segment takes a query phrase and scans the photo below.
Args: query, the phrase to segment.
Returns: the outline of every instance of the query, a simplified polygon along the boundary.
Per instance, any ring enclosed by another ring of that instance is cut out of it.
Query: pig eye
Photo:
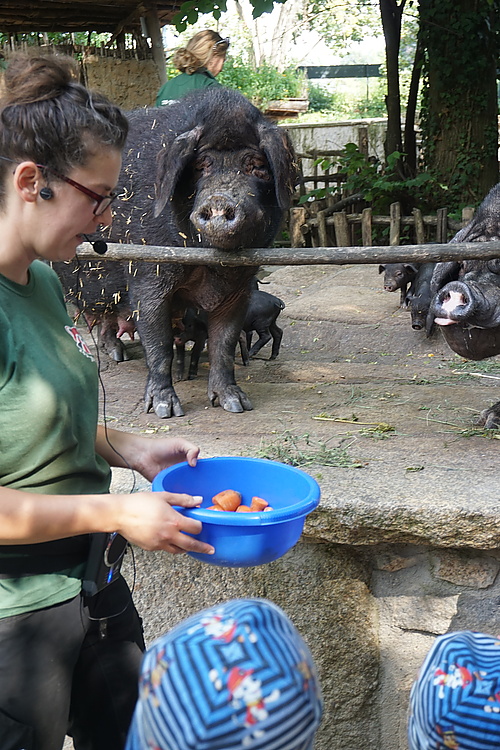
[[[264,158],[254,155],[252,155],[245,158],[243,164],[243,170],[245,174],[252,175],[259,179],[266,180],[271,179],[267,162]]]
[[[202,172],[208,172],[212,165],[213,161],[208,155],[204,155],[199,157],[195,160],[194,165],[195,170]]]
[[[499,260],[498,258],[487,261],[487,267],[489,271],[495,274],[500,274],[500,259]]]

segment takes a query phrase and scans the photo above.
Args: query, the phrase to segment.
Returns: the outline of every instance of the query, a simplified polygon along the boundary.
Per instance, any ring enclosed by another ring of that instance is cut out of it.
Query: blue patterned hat
[[[418,678],[412,688],[410,699],[410,712],[408,732],[410,750],[445,750],[449,748],[460,750],[497,750],[500,746],[500,638],[468,631],[445,634],[437,638],[423,664]]]
[[[265,599],[239,599],[197,613],[154,642],[145,654],[142,665],[138,700],[125,750],[308,750],[313,747],[314,734],[321,720],[322,704],[315,666],[308,648],[291,622],[281,609]]]

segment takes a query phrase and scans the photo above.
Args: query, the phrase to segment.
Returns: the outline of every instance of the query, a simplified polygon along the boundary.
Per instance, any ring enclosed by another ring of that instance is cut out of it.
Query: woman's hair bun
[[[71,83],[77,81],[78,71],[75,61],[70,57],[59,55],[52,55],[44,57],[16,54],[10,61],[3,77],[2,105],[27,104],[55,98],[65,91]]]

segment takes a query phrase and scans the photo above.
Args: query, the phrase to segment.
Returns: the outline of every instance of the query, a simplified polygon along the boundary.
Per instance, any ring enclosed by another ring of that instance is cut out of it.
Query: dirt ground
[[[365,480],[372,488],[375,475],[385,496],[397,490],[399,481],[413,472],[425,472],[427,487],[436,482],[436,494],[443,491],[443,475],[449,491],[453,491],[453,475],[468,473],[472,467],[496,487],[496,462],[498,447],[496,436],[473,428],[473,422],[481,410],[500,398],[500,374],[496,358],[482,362],[467,362],[449,350],[438,329],[431,339],[411,329],[410,312],[399,308],[399,293],[384,293],[377,265],[268,267],[267,285],[262,288],[281,297],[287,306],[277,321],[284,330],[280,356],[269,362],[270,343],[244,368],[237,356],[236,380],[252,399],[254,410],[235,415],[209,405],[206,392],[208,368],[206,353],[202,356],[198,378],[175,385],[186,416],[164,420],[142,410],[146,370],[139,342],[127,344],[132,360],[118,364],[102,357],[102,379],[106,393],[106,414],[111,426],[154,434],[182,434],[201,445],[203,455],[261,455],[286,461],[290,456],[306,465],[309,461],[340,468],[339,481],[347,486],[353,479],[361,488]]]

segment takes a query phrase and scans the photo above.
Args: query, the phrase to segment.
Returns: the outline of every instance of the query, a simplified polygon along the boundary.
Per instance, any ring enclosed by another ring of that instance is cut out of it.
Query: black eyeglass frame
[[[111,204],[118,197],[118,193],[112,192],[106,196],[98,194],[90,189],[58,172],[58,171],[44,165],[36,164],[39,169],[48,171],[56,177],[77,189],[89,197],[97,203],[93,211],[94,216],[99,216],[103,214]]]

